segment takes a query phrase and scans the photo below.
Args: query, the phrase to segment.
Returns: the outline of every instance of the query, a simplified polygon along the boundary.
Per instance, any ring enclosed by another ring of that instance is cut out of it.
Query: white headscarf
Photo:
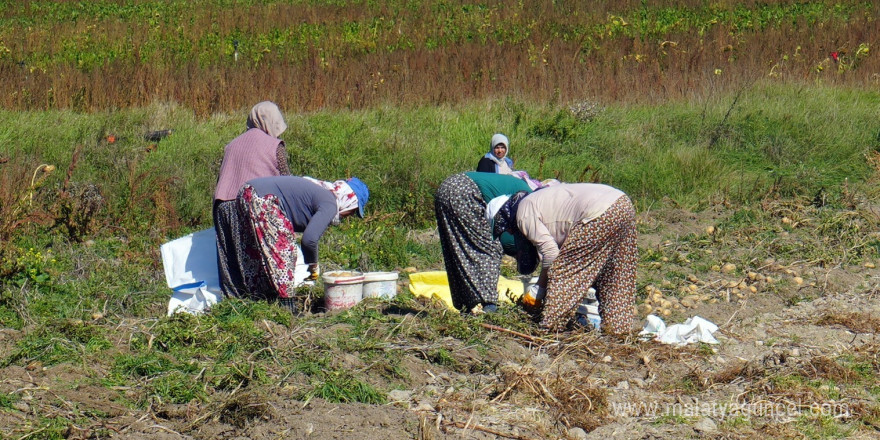
[[[287,128],[281,112],[277,105],[270,101],[264,101],[255,105],[250,112],[247,121],[247,129],[258,128],[273,137],[278,138]]]
[[[500,209],[509,198],[510,197],[506,195],[502,195],[492,199],[487,205],[486,210],[486,218],[490,226],[493,226],[493,220],[495,216]]]
[[[339,214],[354,209],[358,209],[358,200],[353,190],[345,180],[338,180],[334,182],[324,181],[307,176],[302,176],[306,179],[330,191],[336,199],[337,209],[337,213],[333,221],[333,225],[338,225],[340,221]]]
[[[491,140],[489,152],[485,156],[493,161],[496,165],[496,172],[499,174],[511,174],[513,171],[513,161],[508,157],[507,157],[510,151],[509,139],[504,135],[500,133],[496,133]],[[499,160],[494,154],[494,149],[499,144],[504,144],[506,148],[505,155]]]

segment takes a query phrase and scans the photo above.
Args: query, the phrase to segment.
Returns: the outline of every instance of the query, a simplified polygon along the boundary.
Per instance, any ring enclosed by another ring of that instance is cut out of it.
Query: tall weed
[[[458,106],[404,108],[382,107],[369,110],[286,115],[290,128],[282,136],[287,145],[292,173],[330,180],[360,176],[371,188],[366,231],[385,224],[389,235],[384,238],[358,235],[367,240],[401,242],[405,232],[393,232],[395,226],[426,228],[433,226],[433,193],[442,180],[454,173],[474,170],[495,131],[507,134],[511,139],[510,154],[517,167],[541,179],[556,178],[565,181],[595,180],[618,186],[644,206],[669,198],[682,205],[696,206],[715,194],[741,202],[756,201],[769,192],[812,196],[822,188],[831,189],[845,181],[864,181],[871,173],[864,156],[875,146],[880,95],[875,92],[826,87],[784,87],[760,82],[738,95],[720,94],[687,102],[672,102],[659,106],[608,104],[590,120],[579,120],[567,105],[536,105],[527,101],[487,101]],[[83,145],[80,159],[66,180],[79,185],[95,185],[104,199],[104,208],[94,213],[99,230],[135,233],[146,230],[159,237],[211,226],[211,197],[224,145],[244,130],[245,111],[200,121],[183,108],[158,105],[108,114],[85,115],[68,112],[0,112],[12,136],[21,140],[10,152],[13,156],[38,155],[62,170],[70,168],[74,146]],[[174,133],[151,148],[143,133],[156,128],[174,128]],[[382,265],[400,265],[402,256],[369,256]],[[44,189],[63,187],[60,176],[47,178]],[[108,143],[106,133],[115,133],[117,141]]]

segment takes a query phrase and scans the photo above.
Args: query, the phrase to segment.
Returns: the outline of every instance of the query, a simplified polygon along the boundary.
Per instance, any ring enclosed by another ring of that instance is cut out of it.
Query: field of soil
[[[665,345],[633,335],[620,339],[579,331],[542,335],[531,325],[516,331],[500,326],[490,330],[479,315],[453,320],[479,333],[479,341],[453,337],[425,337],[426,318],[450,313],[438,305],[413,300],[412,309],[374,301],[358,306],[391,318],[357,334],[351,324],[322,322],[323,314],[308,315],[287,327],[263,320],[265,336],[277,354],[321,340],[358,339],[380,353],[400,356],[393,366],[383,362],[383,355],[368,359],[344,347],[325,354],[345,370],[366,374],[375,388],[386,391],[387,404],[333,403],[318,397],[301,398],[309,377],[295,374],[283,377],[284,365],[269,371],[269,386],[241,385],[208,401],[177,404],[152,401],[145,409],[130,405],[122,397],[138,395],[137,386],[103,386],[101,378],[108,366],[62,363],[44,368],[39,362],[6,366],[0,373],[0,392],[21,397],[0,413],[2,438],[42,438],[40,432],[29,430],[43,420],[61,415],[77,422],[60,431],[65,438],[242,439],[306,438],[311,439],[416,439],[747,438],[876,438],[878,429],[878,342],[874,337],[880,326],[880,273],[869,260],[846,263],[846,239],[822,247],[824,225],[842,218],[864,225],[876,221],[876,214],[866,202],[847,210],[793,203],[765,205],[746,223],[736,223],[743,212],[720,206],[698,213],[670,209],[640,214],[639,304],[668,305],[670,325],[697,315],[718,324],[717,344]],[[151,324],[130,318],[106,319],[116,349],[123,350],[138,329]],[[22,331],[0,330],[0,351],[7,353],[21,339]],[[817,256],[811,260],[789,258],[784,250],[793,247]],[[504,308],[510,319],[528,319],[524,313]]]

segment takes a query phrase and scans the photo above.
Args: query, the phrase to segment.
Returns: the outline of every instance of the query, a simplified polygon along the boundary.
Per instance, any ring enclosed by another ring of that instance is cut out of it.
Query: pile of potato
[[[751,294],[758,293],[760,287],[769,285],[777,281],[773,278],[750,270],[745,277],[731,280],[718,280],[711,282],[702,281],[694,275],[687,275],[687,284],[681,285],[675,294],[664,295],[664,291],[651,284],[645,287],[646,300],[636,307],[636,311],[641,317],[652,313],[662,317],[668,317],[676,310],[682,310],[696,307],[703,303],[714,304],[720,301],[730,302],[747,298]],[[736,266],[730,263],[720,266],[712,267],[714,271],[724,274],[730,274],[736,271]],[[670,293],[674,288],[674,284],[664,279],[663,286]],[[793,281],[798,285],[802,285],[805,281],[793,273]]]
[[[695,307],[702,302],[715,303],[719,301],[710,294],[698,294],[698,286],[691,284],[687,288],[689,293],[684,295],[680,298],[675,296],[665,296],[661,290],[653,285],[649,285],[645,287],[646,293],[646,300],[641,304],[637,306],[637,310],[640,315],[656,314],[663,317],[667,317],[671,315],[673,310]]]

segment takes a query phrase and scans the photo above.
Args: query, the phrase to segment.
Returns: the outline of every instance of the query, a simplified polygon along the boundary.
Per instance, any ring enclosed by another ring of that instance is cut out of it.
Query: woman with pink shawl
[[[218,268],[222,291],[225,297],[238,297],[245,294],[238,289],[243,285],[243,268],[247,245],[243,240],[243,232],[246,218],[241,215],[236,199],[245,182],[255,178],[290,174],[285,143],[279,137],[286,130],[287,126],[277,105],[267,100],[257,104],[252,108],[247,119],[246,131],[226,145],[215,191],[212,214],[217,237],[218,255]]]

